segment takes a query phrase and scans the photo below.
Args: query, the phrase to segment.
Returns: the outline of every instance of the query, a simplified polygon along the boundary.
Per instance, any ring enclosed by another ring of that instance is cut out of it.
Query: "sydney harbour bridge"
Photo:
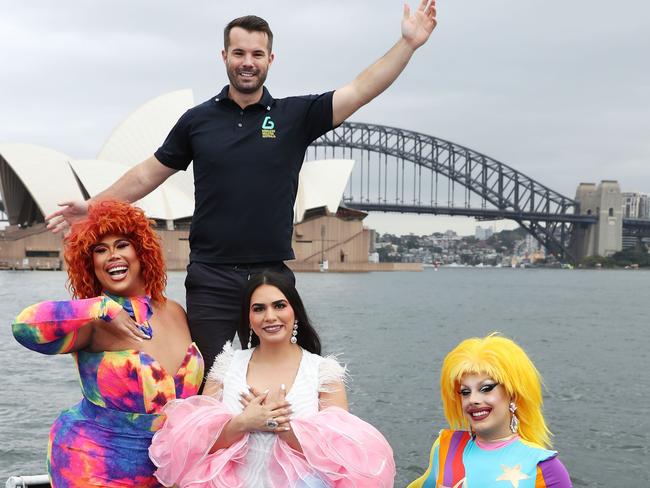
[[[598,223],[598,215],[591,212],[581,212],[579,202],[556,191],[511,167],[472,149],[432,136],[407,130],[372,124],[347,122],[315,141],[308,150],[306,159],[351,159],[356,160],[343,200],[347,207],[367,211],[374,211],[475,217],[479,220],[511,219],[524,228],[551,253],[563,261],[577,261],[575,239],[586,229]],[[623,219],[623,236],[650,237],[650,221],[634,219]]]

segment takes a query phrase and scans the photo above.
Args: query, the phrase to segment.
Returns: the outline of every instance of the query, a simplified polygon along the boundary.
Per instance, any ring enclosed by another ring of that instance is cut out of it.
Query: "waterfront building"
[[[480,226],[476,226],[475,231],[475,238],[480,241],[484,241],[490,238],[494,233],[494,229],[492,228],[484,228]]]
[[[622,192],[623,204],[623,218],[650,219],[650,199],[649,194],[637,192]]]

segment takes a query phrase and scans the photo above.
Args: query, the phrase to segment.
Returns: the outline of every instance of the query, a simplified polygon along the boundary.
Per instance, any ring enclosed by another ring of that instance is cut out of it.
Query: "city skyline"
[[[517,4],[500,0],[488,3],[472,0],[461,2],[438,2],[438,26],[430,42],[417,53],[401,78],[387,92],[351,118],[418,131],[455,142],[488,155],[572,198],[579,182],[618,179],[623,192],[650,192],[649,92],[650,66],[639,61],[650,45],[643,20],[650,15],[650,6],[640,1],[622,0],[614,10],[607,2],[578,0],[552,12],[541,0]],[[181,88],[193,88],[197,104],[217,92],[227,81],[220,57],[223,27],[231,18],[252,12],[267,18],[274,32],[276,57],[266,85],[274,96],[321,92],[343,85],[381,55],[398,39],[402,3],[391,1],[315,4],[300,2],[246,2],[246,6],[200,1],[185,5],[145,1],[135,4],[123,1],[91,5],[77,0],[58,5],[42,1],[7,5],[0,23],[0,35],[6,74],[0,82],[0,99],[4,116],[0,121],[0,142],[34,142],[80,158],[94,158],[117,124],[130,112],[154,96]],[[408,215],[370,214],[365,223],[380,232],[424,234],[451,228],[470,235],[477,224],[474,219]],[[512,223],[497,223],[508,228]]]

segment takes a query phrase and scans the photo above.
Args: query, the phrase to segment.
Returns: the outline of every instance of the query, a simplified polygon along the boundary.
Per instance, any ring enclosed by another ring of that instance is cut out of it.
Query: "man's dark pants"
[[[227,265],[190,262],[187,268],[187,276],[185,282],[188,320],[192,338],[196,343],[204,358],[206,375],[210,370],[215,358],[222,350],[225,343],[234,339],[240,319],[242,296],[245,285],[250,277],[265,270],[278,272],[288,277],[295,285],[295,275],[283,262],[261,263],[238,265]]]

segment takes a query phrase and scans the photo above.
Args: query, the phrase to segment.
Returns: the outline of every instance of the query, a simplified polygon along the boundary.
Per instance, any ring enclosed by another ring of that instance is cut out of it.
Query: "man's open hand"
[[[45,219],[48,223],[46,227],[54,233],[58,233],[63,231],[67,232],[72,224],[87,216],[88,210],[88,202],[84,201],[67,201],[57,204],[63,208],[45,217]]]
[[[436,15],[435,0],[422,0],[416,12],[412,15],[408,4],[404,3],[404,12],[401,27],[402,37],[414,51],[426,42],[437,24]]]

